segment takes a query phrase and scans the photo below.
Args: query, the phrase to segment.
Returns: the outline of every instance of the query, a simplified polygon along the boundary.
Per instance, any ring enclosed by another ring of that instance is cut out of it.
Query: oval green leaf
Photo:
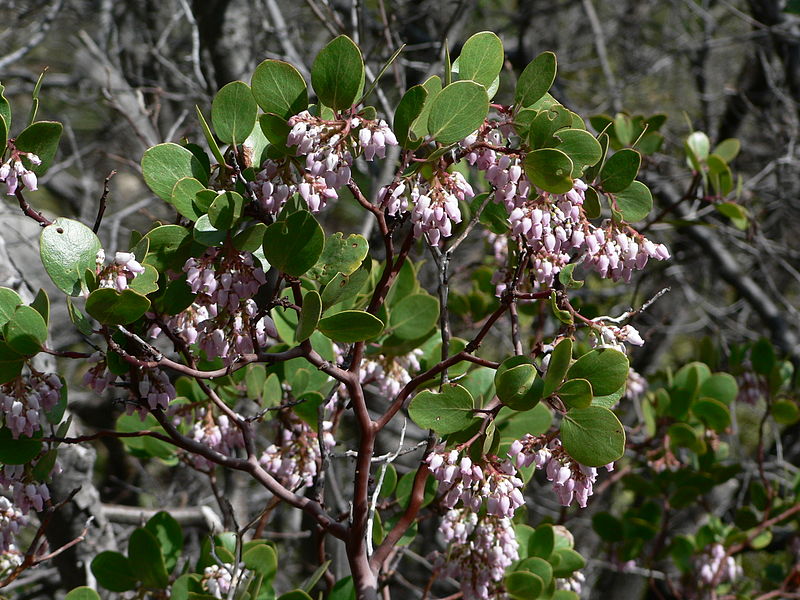
[[[326,239],[322,253],[314,268],[310,271],[309,276],[318,280],[323,284],[329,283],[338,272],[344,275],[349,275],[356,271],[366,257],[369,249],[367,240],[362,235],[351,234],[345,238],[343,233],[337,231]]]
[[[97,253],[101,248],[100,241],[93,231],[78,221],[62,218],[57,218],[48,226],[43,229],[40,238],[40,256],[45,269],[55,285],[62,291],[71,296],[77,296],[81,294],[86,270],[95,270]]]
[[[641,156],[635,150],[629,149],[621,149],[608,158],[600,173],[603,191],[610,193],[617,193],[622,191],[629,187],[634,180],[638,172],[641,161]]]
[[[66,595],[64,600],[100,600],[100,597],[97,592],[90,588],[85,586],[81,586],[72,590]]]
[[[625,384],[629,369],[629,362],[627,356],[618,350],[607,348],[597,348],[581,356],[569,369],[567,375],[569,379],[587,379],[592,387],[595,396],[605,396],[613,393]]]
[[[17,307],[11,318],[3,327],[3,335],[6,342],[11,349],[23,355],[35,355],[40,351],[47,338],[47,326],[41,314],[30,306],[22,305]]]
[[[178,181],[185,177],[193,177],[205,185],[208,181],[208,174],[200,160],[188,149],[173,143],[163,143],[150,148],[144,153],[141,163],[143,176],[146,184],[159,198],[169,202],[172,196],[172,191]]]
[[[15,144],[18,150],[35,154],[39,157],[41,164],[35,165],[29,162],[26,158],[22,160],[25,166],[37,175],[43,175],[51,165],[58,147],[63,128],[62,123],[46,121],[41,121],[32,124],[25,129],[16,137]]]
[[[473,399],[469,391],[460,385],[445,384],[440,392],[425,390],[416,395],[409,406],[409,416],[420,427],[424,429],[432,429],[439,434],[447,434],[464,430],[475,422]]]
[[[255,124],[258,112],[258,107],[249,86],[241,81],[233,81],[221,88],[212,102],[211,115],[212,124],[217,135],[221,141],[228,144],[237,143],[241,144],[249,135]]]
[[[4,287],[0,287],[0,327],[4,326],[12,317],[15,312],[17,307],[22,303],[21,297],[12,289]]]
[[[459,80],[472,80],[488,89],[500,73],[504,60],[503,44],[497,35],[489,31],[484,31],[473,35],[465,42],[458,60],[459,64]]]
[[[540,577],[528,571],[514,571],[505,576],[504,584],[505,582],[506,592],[515,600],[537,600],[544,589],[544,585]]]
[[[165,588],[168,584],[168,576],[158,540],[151,532],[143,528],[138,528],[130,535],[128,546],[128,559],[133,573],[137,575],[145,586],[157,588]]]
[[[263,244],[264,254],[269,263],[281,271],[291,276],[298,277],[306,272],[315,265],[322,254],[325,243],[325,238],[323,230],[312,214],[306,211],[299,211],[289,215],[285,221],[278,221],[270,225],[266,231]]]
[[[101,323],[106,324],[129,324],[140,318],[150,308],[150,301],[144,296],[130,289],[126,289],[120,292],[110,288],[101,288],[92,292],[86,300],[86,311]]]
[[[295,336],[296,342],[302,342],[309,338],[316,328],[321,316],[322,308],[322,301],[318,292],[313,289],[304,295],[302,309],[299,318]]]
[[[433,99],[428,120],[428,129],[431,137],[441,144],[447,145],[459,141],[480,127],[488,113],[488,97],[484,87],[472,81],[458,81],[447,86]]]
[[[572,160],[562,151],[552,148],[544,148],[527,153],[523,163],[524,171],[530,180],[538,187],[546,191],[556,194],[562,194],[571,190],[573,186],[572,174],[573,166]]]
[[[542,392],[542,396],[548,396],[554,392],[561,384],[567,371],[572,358],[572,353],[573,343],[571,338],[564,338],[555,346],[550,356],[547,371],[544,378],[544,386]]]
[[[416,85],[408,89],[400,101],[395,111],[393,123],[393,130],[400,146],[404,148],[415,148],[419,143],[413,143],[410,139],[411,128],[414,122],[420,115],[423,109],[428,93],[423,85]]]
[[[128,559],[122,553],[111,551],[104,551],[97,555],[91,562],[91,570],[100,585],[105,588],[113,592],[123,592],[136,589],[138,582],[138,578],[134,573]]]
[[[616,194],[616,200],[617,208],[622,214],[626,222],[633,223],[643,220],[650,212],[653,206],[653,200],[652,195],[649,189],[644,183],[637,181],[633,181],[627,188]]]
[[[39,455],[42,448],[42,442],[36,438],[30,438],[26,436],[20,436],[14,440],[11,430],[3,426],[0,430],[0,463],[10,465],[21,465],[29,462]]]
[[[593,391],[590,383],[584,379],[572,379],[565,382],[557,392],[558,395],[567,408],[584,408],[592,404]]]
[[[288,63],[278,60],[268,59],[259,64],[253,74],[251,81],[252,94],[258,104],[265,113],[274,113],[286,119],[301,112],[308,107],[308,96],[306,83],[302,76],[296,68]]]
[[[375,337],[383,331],[384,323],[372,314],[358,310],[346,310],[319,320],[318,328],[324,335],[335,341],[350,343],[367,340]]]
[[[414,340],[420,338],[433,329],[439,317],[439,303],[436,298],[428,294],[420,293],[404,297],[392,307],[389,318],[389,326],[397,337],[406,340]]]
[[[335,110],[344,110],[351,107],[359,96],[363,87],[365,75],[365,69],[360,49],[350,38],[344,35],[340,35],[323,48],[319,53],[314,61],[311,71],[312,85],[322,103]]]
[[[599,467],[618,460],[624,453],[626,436],[624,428],[614,413],[608,409],[597,406],[591,406],[584,408],[575,408],[570,410],[565,414],[561,424],[561,440],[564,448],[571,457],[581,464],[591,467]]]
[[[556,54],[550,52],[544,52],[536,57],[523,71],[517,83],[515,94],[515,102],[518,106],[525,107],[533,105],[545,95],[552,85],[556,76],[557,66]]]

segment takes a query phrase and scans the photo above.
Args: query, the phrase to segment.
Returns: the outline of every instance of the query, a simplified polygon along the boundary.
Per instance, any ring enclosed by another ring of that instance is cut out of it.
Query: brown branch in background
[[[103,192],[100,198],[97,216],[93,228],[93,232],[97,233],[100,227],[106,208],[108,194],[110,193],[109,185],[110,179],[118,172],[113,169],[105,179],[104,182]]]

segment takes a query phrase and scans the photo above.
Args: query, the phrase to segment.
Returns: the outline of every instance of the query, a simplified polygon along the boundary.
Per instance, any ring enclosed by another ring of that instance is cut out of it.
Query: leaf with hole
[[[81,295],[86,270],[95,270],[97,253],[101,248],[101,243],[93,231],[78,221],[57,217],[52,224],[44,228],[40,236],[40,254],[43,265],[54,284],[62,291],[71,296]]]

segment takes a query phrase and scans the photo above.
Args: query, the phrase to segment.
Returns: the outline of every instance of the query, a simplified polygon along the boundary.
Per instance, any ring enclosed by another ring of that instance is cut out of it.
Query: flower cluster
[[[11,431],[12,436],[15,440],[21,435],[30,437],[42,428],[42,424],[46,422],[46,413],[52,409],[59,401],[62,382],[55,374],[47,374],[32,372],[28,375],[22,375],[0,386],[0,407],[6,427]]]
[[[95,393],[100,394],[104,392],[106,388],[116,380],[117,376],[107,369],[107,363],[105,355],[99,351],[95,351],[86,361],[92,365],[83,376],[83,384],[92,389]]]
[[[588,467],[579,463],[570,457],[563,448],[559,440],[555,438],[546,443],[542,437],[528,434],[523,438],[513,442],[508,454],[518,467],[526,467],[534,464],[537,469],[544,469],[548,480],[552,482],[554,490],[562,506],[569,506],[574,498],[581,508],[586,508],[588,501],[588,497],[593,494],[593,485],[596,480],[597,472],[594,467]],[[614,467],[613,462],[604,466],[608,471],[612,471]]]
[[[288,415],[286,420],[280,429],[278,441],[265,449],[259,461],[266,471],[274,477],[282,484],[290,489],[312,486],[318,471],[318,463],[321,458],[318,434],[306,423]],[[332,425],[331,421],[323,421],[322,443],[330,451],[335,445],[335,440],[331,432]]]
[[[27,523],[27,519],[20,509],[4,496],[0,496],[0,554],[4,554],[8,553],[14,549],[14,543],[16,536],[19,532]]]
[[[624,396],[627,400],[637,401],[648,391],[648,383],[645,377],[640,374],[631,367],[628,374]]]
[[[743,571],[732,556],[726,556],[725,548],[719,542],[711,545],[707,552],[701,555],[697,560],[697,565],[701,582],[707,586],[713,583],[718,571],[722,571],[717,583],[728,581],[732,582],[742,575]]]
[[[227,598],[231,587],[233,564],[226,563],[221,566],[217,565],[212,565],[204,569],[202,581],[201,583],[205,588],[213,597],[221,599]]]
[[[516,474],[516,470],[510,461],[487,461],[482,467],[474,462],[467,455],[461,456],[457,450],[446,451],[441,445],[428,455],[425,460],[434,476],[440,483],[440,490],[444,495],[441,503],[448,508],[454,508],[460,501],[473,512],[478,512],[485,498],[487,514],[501,517],[513,517],[515,510],[525,502],[521,490],[523,482]]]
[[[37,176],[33,171],[26,168],[21,159],[24,155],[32,165],[37,166],[41,164],[41,159],[35,154],[18,150],[12,146],[12,150],[10,156],[4,163],[0,164],[0,180],[7,185],[7,195],[15,195],[21,184],[26,188],[31,191],[37,190]]]
[[[769,392],[769,387],[765,379],[755,372],[749,359],[742,362],[742,371],[737,378],[738,388],[737,400],[748,404],[755,405],[763,398],[767,396]]]
[[[632,325],[626,325],[622,327],[618,327],[614,325],[608,325],[600,320],[596,320],[599,330],[592,330],[590,337],[590,344],[594,347],[606,347],[616,349],[624,353],[626,352],[625,343],[637,346],[641,346],[645,343],[638,331]]]
[[[381,205],[389,214],[395,216],[407,209],[408,201],[403,196],[408,186],[411,200],[415,203],[410,215],[415,237],[419,238],[425,235],[431,245],[440,246],[445,238],[452,234],[453,225],[461,222],[462,218],[459,201],[466,201],[474,196],[474,191],[461,173],[442,171],[429,180],[419,175],[407,186],[403,182],[382,188],[378,195]]]
[[[145,272],[145,268],[137,261],[133,253],[129,252],[116,252],[114,260],[111,265],[105,266],[105,252],[101,248],[97,253],[96,257],[98,284],[99,288],[112,288],[121,292],[129,287],[129,283],[138,275]]]
[[[397,145],[397,139],[384,120],[373,121],[357,117],[346,120],[324,120],[304,111],[288,119],[291,129],[287,137],[287,146],[296,147],[297,154],[306,158],[303,168],[298,168],[296,160],[288,159],[279,161],[267,160],[251,184],[251,189],[264,210],[271,214],[277,214],[291,195],[298,192],[313,213],[320,212],[329,202],[338,198],[338,189],[347,185],[351,178],[353,161],[351,133],[357,131],[358,146],[362,149],[365,160],[372,161],[375,157],[384,158],[387,146]]]
[[[434,567],[440,570],[443,576],[452,577],[460,582],[464,600],[485,600],[498,597],[497,584],[502,581],[506,569],[518,559],[518,544],[510,518],[487,514],[482,517],[467,507],[449,510],[443,520],[440,531],[449,547],[448,554],[436,553],[433,557]]]
[[[196,441],[221,454],[227,456],[235,455],[236,450],[244,447],[244,441],[239,427],[231,423],[227,415],[214,416],[212,412],[203,408],[200,416],[193,425],[190,437]],[[215,468],[215,464],[197,454],[192,454],[190,458],[192,463],[196,468],[207,470]]]
[[[561,269],[573,259],[583,258],[586,265],[599,273],[601,277],[629,281],[633,271],[643,269],[649,258],[660,260],[669,259],[669,252],[663,244],[655,244],[633,230],[606,220],[598,228],[586,218],[583,208],[587,184],[579,179],[574,180],[573,188],[564,194],[555,194],[537,189],[527,178],[521,165],[521,156],[501,150],[507,142],[509,132],[501,128],[491,128],[472,134],[460,143],[467,152],[465,158],[468,163],[485,172],[487,181],[494,187],[494,201],[503,204],[507,211],[512,235],[523,237],[531,251],[531,272],[536,285],[549,288]],[[485,145],[476,146],[477,141]]]
[[[382,356],[367,359],[362,362],[360,373],[360,379],[362,384],[375,383],[382,397],[389,398],[394,398],[399,392],[411,379],[411,374],[420,370],[419,358],[423,353],[421,349],[415,349],[405,355],[394,357],[390,359]]]
[[[138,385],[139,394],[142,399],[146,399],[150,411],[159,408],[165,411],[168,407],[170,401],[176,398],[177,394],[175,389],[165,372],[159,369],[144,369]]]
[[[248,354],[267,344],[268,331],[273,325],[268,317],[257,318],[258,309],[252,298],[266,281],[263,269],[255,264],[252,254],[245,252],[228,252],[210,247],[202,257],[188,259],[183,268],[192,291],[197,295],[193,304],[184,311],[169,318],[166,325],[189,344],[197,343],[209,359],[220,357],[228,364],[234,362],[238,354]],[[151,331],[151,336],[156,337],[162,329],[156,325]]]
[[[568,578],[560,578],[556,579],[556,589],[562,590],[571,591],[580,596],[585,582],[585,576],[580,571],[576,571]]]

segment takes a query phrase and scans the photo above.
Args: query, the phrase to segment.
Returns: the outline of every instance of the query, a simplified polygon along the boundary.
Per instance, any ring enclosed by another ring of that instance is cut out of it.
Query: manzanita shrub
[[[590,504],[597,485],[633,491],[591,519],[612,569],[662,575],[675,597],[751,598],[796,584],[797,476],[770,477],[764,429],[797,422],[790,363],[778,359],[767,342],[735,350],[724,366],[697,361],[648,384],[629,365],[627,349],[645,342],[632,323],[640,310],[605,317],[580,293],[630,283],[635,274],[671,257],[667,246],[635,229],[652,213],[652,192],[637,177],[644,157],[660,150],[663,116],[594,116],[589,125],[548,93],[556,76],[556,56],[546,51],[524,68],[509,98],[496,98],[505,58],[500,38],[487,31],[469,38],[456,62],[402,94],[390,125],[367,102],[379,81],[367,88],[360,48],[342,35],[321,50],[311,68],[312,92],[294,66],[274,59],[259,64],[249,82],[230,82],[214,96],[209,119],[197,109],[206,149],[193,142],[158,144],[140,160],[145,183],[177,213],[174,222],[131,234],[129,248],[107,257],[93,228],[70,218],[47,219],[26,198],[54,158],[62,126],[34,119],[13,138],[11,107],[0,93],[1,179],[26,215],[41,224],[40,258],[55,287],[65,294],[69,317],[86,341],[86,351],[47,349],[50,298],[43,291],[28,305],[12,289],[0,288],[1,482],[10,494],[0,499],[0,544],[6,583],[41,560],[41,530],[26,552],[15,541],[33,510],[44,515],[64,499],[50,497],[47,482],[59,474],[58,446],[92,439],[68,437],[67,380],[38,370],[34,358],[42,351],[84,363],[82,383],[99,395],[112,388],[125,395],[115,432],[133,455],[191,467],[210,476],[220,469],[235,471],[310,518],[315,536],[341,541],[352,574],[334,583],[323,549],[316,572],[294,590],[274,589],[280,544],[252,537],[252,526],[208,538],[198,556],[186,556],[181,525],[163,511],[132,532],[122,552],[101,552],[90,566],[100,588],[132,598],[366,599],[387,598],[405,546],[427,557],[432,574],[425,590],[459,590],[466,600],[497,598],[571,600],[579,597],[586,561],[568,528],[567,515]],[[721,214],[746,227],[747,214],[735,203],[731,169],[739,144],[727,139],[712,151],[706,134],[694,132],[685,145],[695,193],[715,201]],[[333,454],[355,456],[346,486],[349,513],[335,513],[326,496],[326,472]],[[757,460],[762,474],[747,481],[729,512],[717,515],[707,503],[714,489],[740,477],[746,460]],[[324,229],[325,215],[344,202],[372,221],[374,243],[356,232]],[[757,412],[757,452],[736,444],[737,395]],[[743,577],[749,555],[768,547],[777,527],[795,541],[757,558],[762,574]],[[561,519],[528,523],[526,509],[546,499],[564,506]],[[697,531],[672,530],[681,513],[699,505],[712,514]],[[429,435],[416,449],[403,447],[406,416]],[[376,164],[389,161],[392,175],[380,189],[372,189]],[[439,521],[437,541],[417,535],[421,520]],[[98,598],[96,591],[81,587],[67,595],[70,600]]]

